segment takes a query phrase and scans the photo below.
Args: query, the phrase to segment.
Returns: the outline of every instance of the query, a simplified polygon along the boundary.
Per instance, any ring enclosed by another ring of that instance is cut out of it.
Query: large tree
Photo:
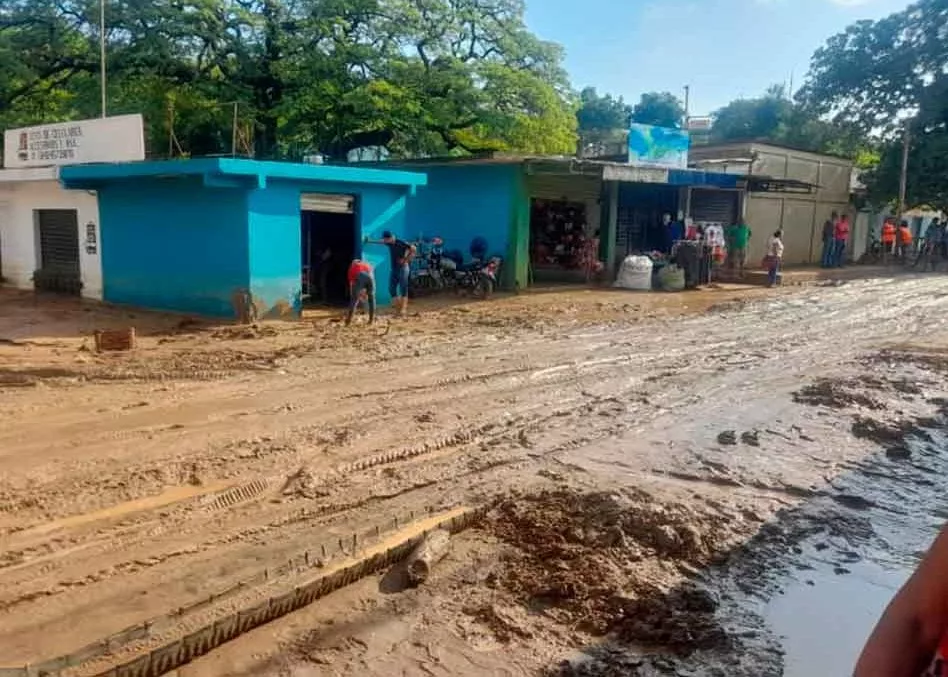
[[[574,107],[558,46],[539,40],[525,28],[523,0],[153,0],[109,0],[107,20],[110,113],[141,111],[146,117],[150,150],[158,154],[169,148],[198,154],[230,151],[235,103],[241,139],[252,139],[258,157],[293,157],[317,151],[341,158],[354,148],[379,145],[402,155],[460,153],[491,149],[565,153],[575,147]],[[4,0],[0,5],[0,124],[11,125],[98,114],[98,0]]]
[[[810,110],[856,128],[865,136],[875,138],[883,146],[882,159],[877,171],[867,175],[871,195],[878,201],[892,201],[897,195],[901,163],[902,133],[907,127],[911,137],[908,192],[909,204],[929,204],[941,207],[946,206],[945,187],[948,183],[948,164],[943,160],[948,134],[948,41],[945,37],[945,28],[948,24],[948,0],[920,0],[904,10],[877,21],[861,21],[832,38],[814,55],[802,98]]]
[[[719,142],[736,141],[768,141],[787,145],[810,151],[855,157],[866,148],[866,143],[852,126],[822,118],[815,112],[787,96],[782,86],[776,85],[769,87],[764,95],[756,98],[735,100],[715,113],[712,129],[712,139]]]
[[[642,95],[639,102],[632,109],[631,118],[634,123],[673,128],[680,128],[685,115],[685,110],[681,101],[675,96],[668,92],[650,92]]]
[[[625,102],[622,97],[615,97],[609,94],[600,95],[594,87],[586,87],[580,94],[580,105],[577,111],[577,117],[579,133],[587,141],[604,141],[619,137],[623,131],[627,129],[633,108]]]

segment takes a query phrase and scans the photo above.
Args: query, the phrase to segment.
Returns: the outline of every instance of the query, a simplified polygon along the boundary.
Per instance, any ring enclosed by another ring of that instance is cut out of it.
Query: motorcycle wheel
[[[475,291],[477,295],[484,299],[489,299],[493,292],[493,281],[488,276],[484,275],[479,281]]]

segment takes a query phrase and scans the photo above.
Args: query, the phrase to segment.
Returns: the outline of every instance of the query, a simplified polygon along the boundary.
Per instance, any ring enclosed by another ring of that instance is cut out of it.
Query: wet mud
[[[948,407],[947,279],[907,277],[765,293],[712,291],[662,298],[595,292],[538,295],[423,309],[414,317],[346,330],[329,314],[303,322],[220,328],[173,318],[56,308],[35,325],[35,309],[0,304],[0,371],[9,377],[0,388],[0,645],[11,665],[50,657],[227,589],[331,536],[366,529],[383,517],[465,505],[495,505],[482,525],[453,538],[451,552],[417,590],[403,587],[396,570],[359,582],[308,609],[259,629],[180,669],[180,677],[223,675],[557,674],[804,675],[853,659],[813,649],[819,619],[835,618],[827,609],[811,614],[838,581],[880,604],[926,547],[948,512],[938,479],[947,473],[943,426]],[[95,355],[82,346],[92,327],[120,327],[134,321],[142,346],[131,354]],[[201,619],[246,603],[254,591],[238,589]],[[875,607],[862,609],[850,645],[857,645],[874,621]],[[166,629],[165,640],[189,631],[183,623]]]

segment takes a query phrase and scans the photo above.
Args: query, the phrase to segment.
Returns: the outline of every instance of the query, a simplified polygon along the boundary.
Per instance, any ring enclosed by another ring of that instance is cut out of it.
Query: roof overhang
[[[427,185],[427,174],[413,172],[328,165],[271,162],[229,158],[204,158],[197,159],[80,165],[63,167],[59,173],[60,182],[67,188],[95,189],[109,183],[146,179],[198,178],[209,188],[265,188],[270,180],[310,183],[365,184],[403,187],[414,193],[416,187]]]

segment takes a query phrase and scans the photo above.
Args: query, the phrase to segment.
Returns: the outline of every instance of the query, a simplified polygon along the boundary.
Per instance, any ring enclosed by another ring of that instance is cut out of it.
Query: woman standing
[[[774,287],[777,283],[784,251],[784,245],[782,241],[782,230],[777,230],[769,240],[766,259],[766,265],[768,272],[768,287]]]

